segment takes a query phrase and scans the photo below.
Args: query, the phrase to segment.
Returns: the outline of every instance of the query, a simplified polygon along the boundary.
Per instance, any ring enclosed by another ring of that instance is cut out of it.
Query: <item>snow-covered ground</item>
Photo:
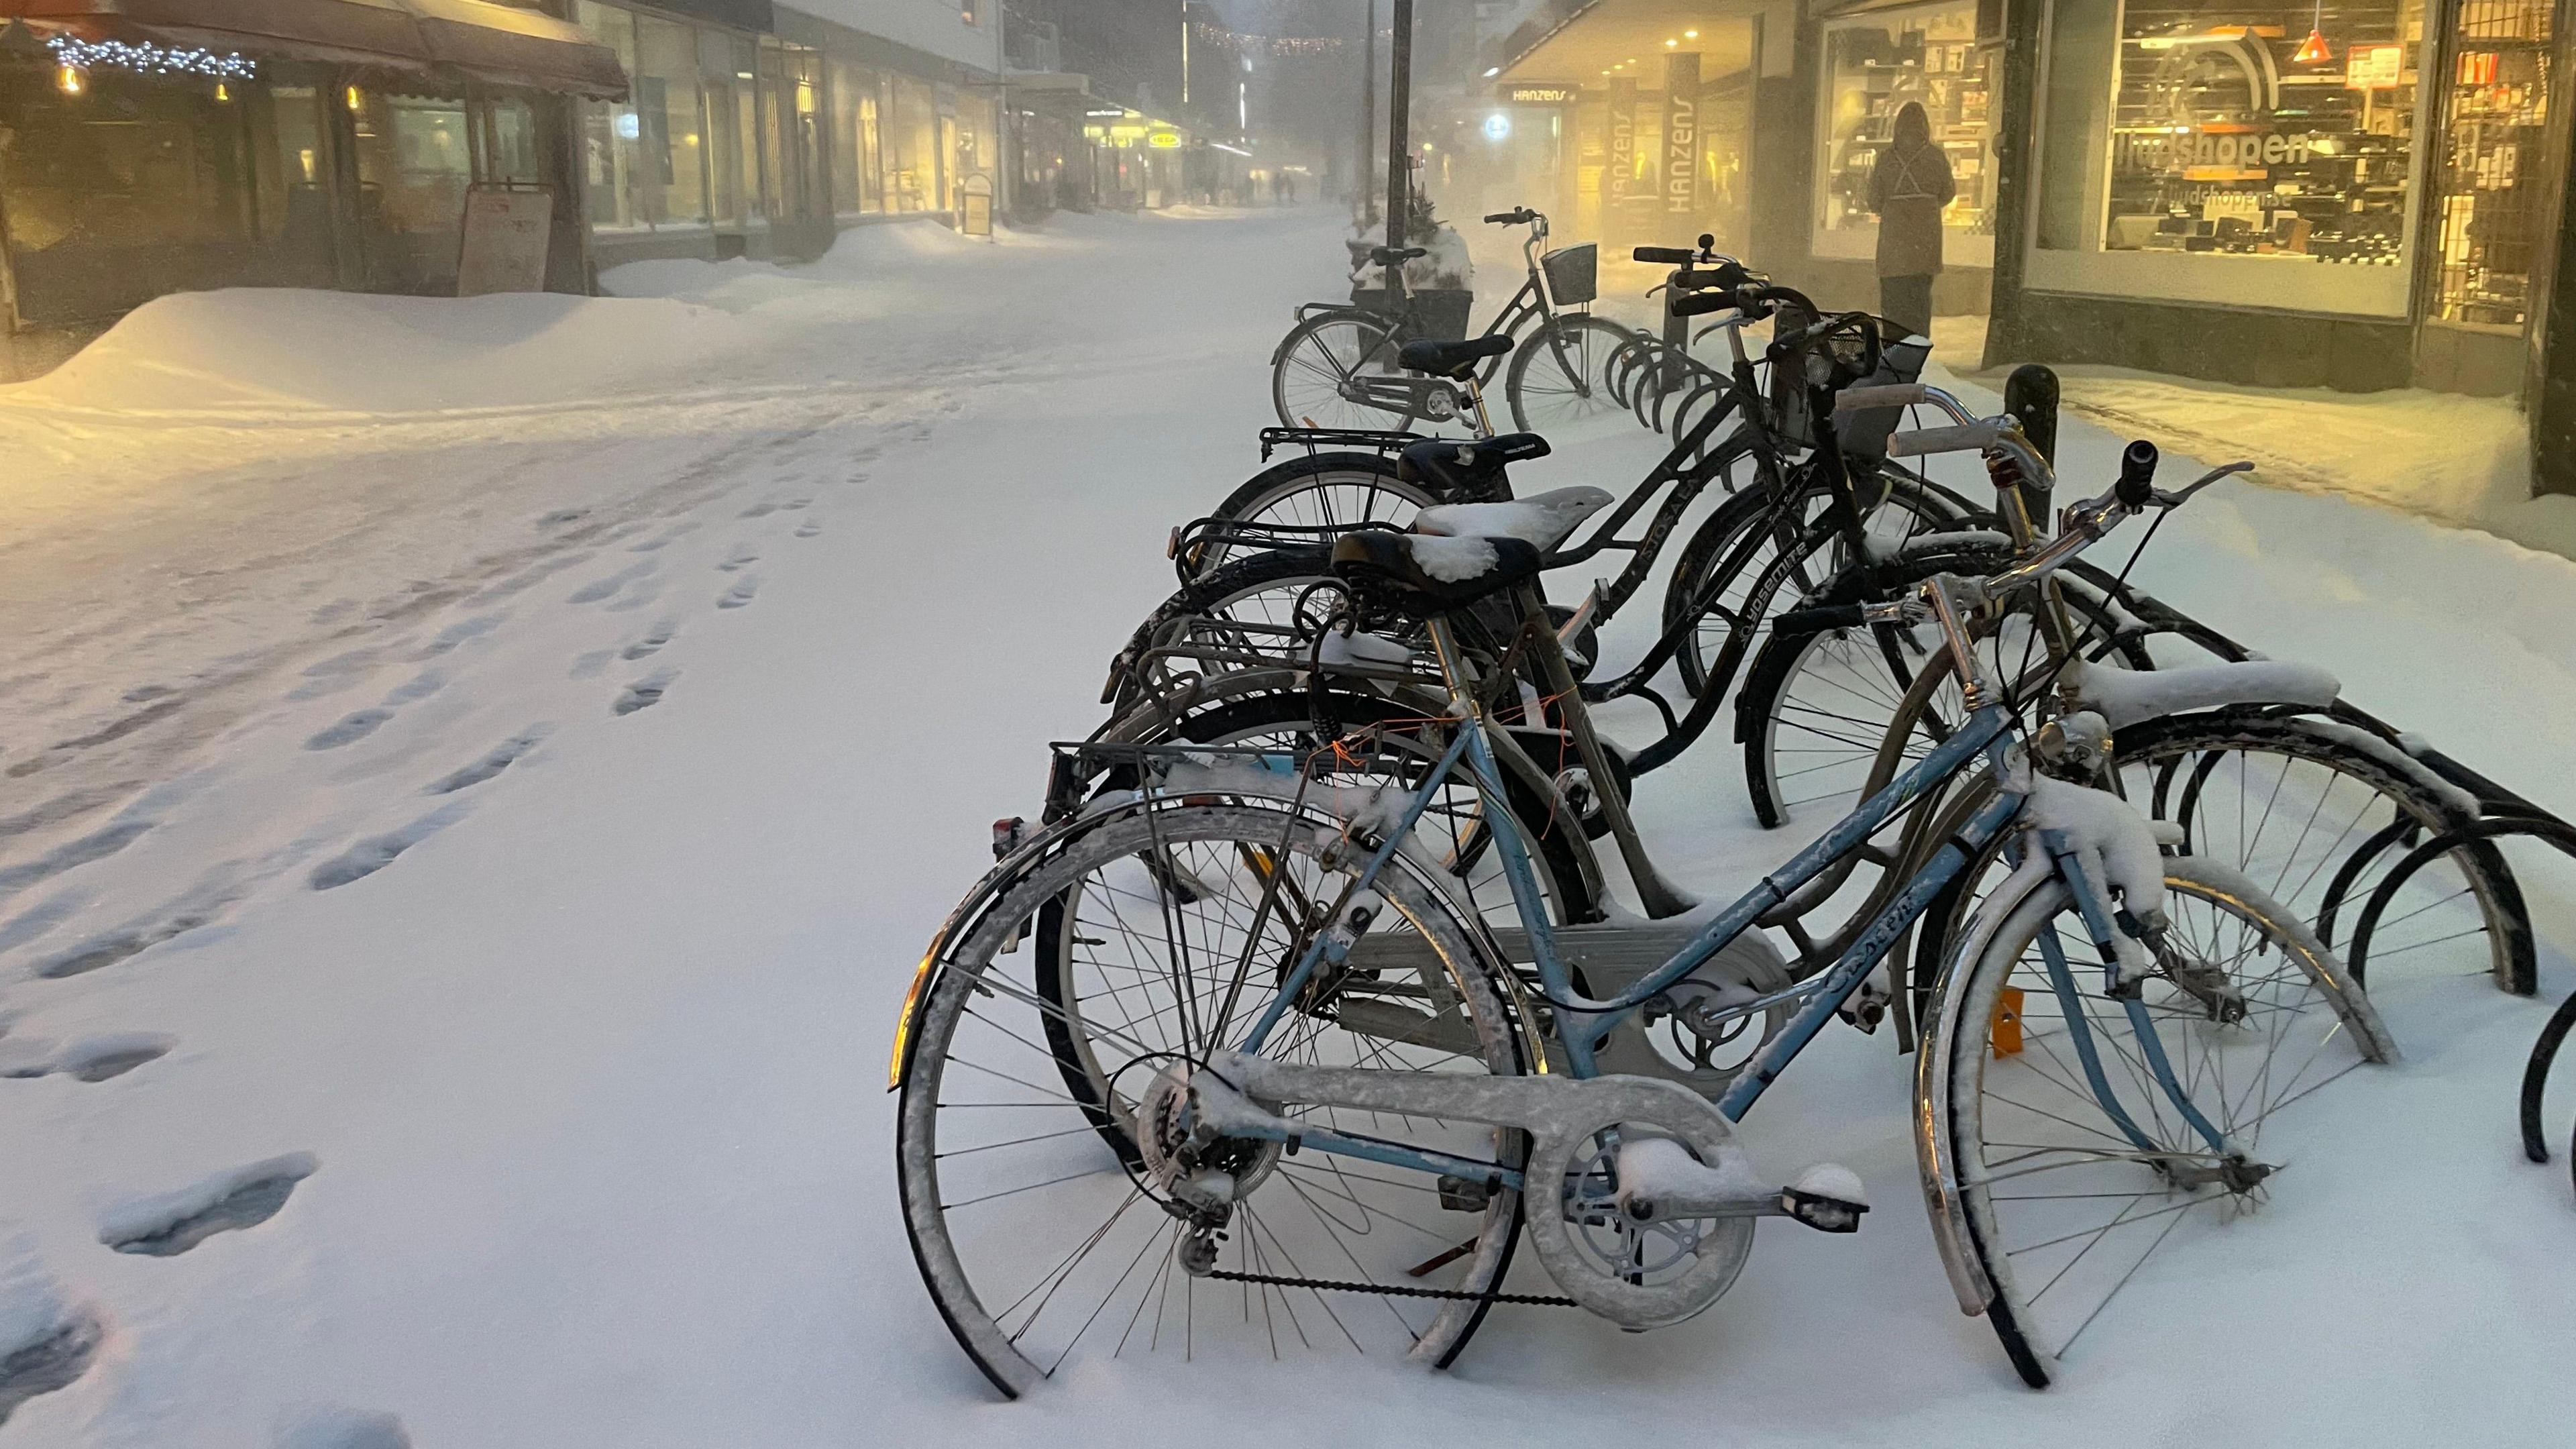
[[[1766,1231],[1742,1284],[1702,1320],[1637,1339],[1560,1310],[1502,1308],[1451,1375],[1325,1360],[1225,1372],[1092,1356],[1028,1402],[995,1404],[921,1292],[894,1207],[884,1052],[921,941],[989,860],[988,821],[1034,811],[1047,742],[1091,728],[1105,656],[1171,580],[1160,539],[1249,472],[1288,304],[1337,288],[1335,214],[1081,219],[986,249],[925,226],[857,233],[814,268],[658,263],[610,274],[619,301],[513,297],[462,303],[232,292],[157,302],[63,371],[0,400],[0,1346],[86,1368],[8,1413],[0,1445],[552,1445],[1093,1444],[1157,1435],[1306,1444],[1609,1434],[1650,1443],[2432,1443],[2565,1444],[2576,1417],[2576,1212],[2563,1174],[2518,1160],[2510,1095],[2540,1009],[2464,980],[2409,1014],[2411,1063],[2351,1096],[2351,1151],[2200,1275],[2117,1307],[2120,1338],[2044,1396],[2017,1387],[1984,1325],[1956,1313],[1914,1201],[1902,1058],[1837,1029],[1746,1125],[1749,1142],[1853,1165],[1881,1207],[1856,1239]],[[2231,485],[2175,520],[2139,572],[2152,589],[2272,652],[2332,666],[2350,694],[2555,808],[2576,814],[2576,564],[2346,499]],[[1714,742],[1641,801],[1656,848],[1711,895],[1787,849],[1749,829],[1732,751]],[[1650,444],[1612,434],[1525,470],[1523,488],[1634,478]],[[2536,861],[2549,998],[2569,990],[2566,881]],[[2118,438],[2075,423],[2065,443],[2071,488],[2105,475]]]

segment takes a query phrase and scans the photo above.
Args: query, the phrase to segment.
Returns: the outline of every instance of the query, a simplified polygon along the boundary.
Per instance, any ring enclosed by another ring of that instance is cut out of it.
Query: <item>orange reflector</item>
[[[2006,986],[2000,990],[1996,1011],[1990,1026],[1990,1043],[1994,1055],[2001,1057],[2021,1053],[2024,1044],[2022,1012],[2024,993],[2020,988]]]
[[[923,958],[908,989],[894,1038],[888,1088],[890,1092],[901,1088],[904,1080],[907,1049],[919,1001],[931,977],[939,955],[939,943],[935,943]]]

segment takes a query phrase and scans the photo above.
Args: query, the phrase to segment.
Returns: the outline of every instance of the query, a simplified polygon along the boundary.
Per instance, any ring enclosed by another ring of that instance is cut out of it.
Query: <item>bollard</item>
[[[2035,363],[2019,366],[2009,375],[2004,390],[2004,409],[2019,421],[2023,434],[2046,461],[2054,468],[2057,443],[2061,384],[2052,369]],[[2023,503],[2035,528],[2045,532],[2053,515],[2049,498],[2025,486]]]

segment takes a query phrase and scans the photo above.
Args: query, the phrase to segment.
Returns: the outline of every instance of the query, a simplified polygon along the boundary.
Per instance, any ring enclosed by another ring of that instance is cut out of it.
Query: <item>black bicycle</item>
[[[1394,314],[1356,302],[1306,303],[1272,357],[1274,406],[1283,427],[1333,430],[1406,428],[1417,421],[1444,421],[1447,390],[1406,374],[1399,355],[1411,342],[1454,338],[1465,329],[1465,318],[1434,314],[1446,301],[1407,291]],[[1503,370],[1511,416],[1522,430],[1561,427],[1615,407],[1599,385],[1603,367],[1629,336],[1626,330],[1584,311],[1597,296],[1597,246],[1587,244],[1544,253],[1549,224],[1543,213],[1520,208],[1484,217],[1488,224],[1529,226],[1523,246],[1527,278],[1478,336],[1509,339],[1510,345],[1481,358],[1475,379],[1482,385]],[[1369,256],[1383,270],[1426,255],[1425,249],[1377,247]]]

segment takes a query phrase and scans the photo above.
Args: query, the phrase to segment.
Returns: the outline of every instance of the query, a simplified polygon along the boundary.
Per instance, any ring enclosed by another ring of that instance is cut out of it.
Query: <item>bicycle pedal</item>
[[[1865,1187],[1856,1174],[1836,1164],[1822,1163],[1807,1169],[1796,1182],[1782,1189],[1781,1200],[1784,1214],[1820,1232],[1853,1233],[1859,1230],[1861,1216],[1869,1210]]]

